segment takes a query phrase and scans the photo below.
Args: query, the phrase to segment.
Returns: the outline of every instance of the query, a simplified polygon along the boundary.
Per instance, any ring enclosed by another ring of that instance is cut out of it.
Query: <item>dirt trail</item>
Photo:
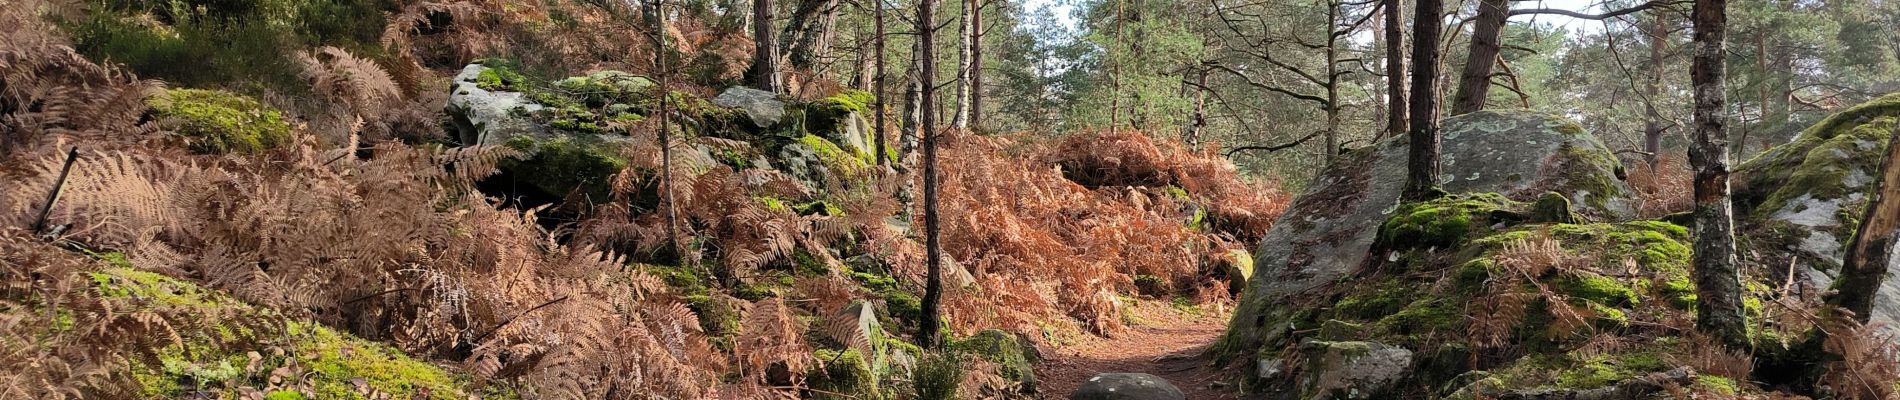
[[[1088,336],[1058,348],[1045,348],[1042,355],[1045,359],[1036,372],[1042,399],[1063,399],[1085,380],[1100,372],[1140,372],[1160,376],[1183,390],[1189,399],[1238,399],[1229,383],[1232,372],[1212,368],[1199,356],[1224,330],[1228,315],[1211,313],[1203,316],[1183,315],[1172,310],[1159,311],[1151,310],[1136,311],[1142,322],[1110,338]]]

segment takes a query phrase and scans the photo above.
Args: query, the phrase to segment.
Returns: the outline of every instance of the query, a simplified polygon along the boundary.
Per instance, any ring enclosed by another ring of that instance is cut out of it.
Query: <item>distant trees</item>
[[[1693,185],[1695,237],[1692,274],[1697,290],[1697,328],[1727,345],[1738,348],[1748,348],[1737,256],[1735,252],[1728,152],[1726,145],[1726,99],[1724,48],[1727,23],[1727,0],[1696,0],[1692,12],[1694,30],[1691,80],[1694,90],[1694,142],[1689,149],[1689,162],[1695,170]]]

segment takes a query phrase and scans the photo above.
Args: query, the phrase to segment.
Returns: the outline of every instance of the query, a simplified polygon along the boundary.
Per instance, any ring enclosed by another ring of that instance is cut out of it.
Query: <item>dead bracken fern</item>
[[[1841,355],[1841,359],[1828,362],[1821,378],[1821,383],[1842,399],[1889,399],[1900,398],[1900,388],[1894,384],[1900,381],[1900,344],[1896,344],[1894,332],[1881,330],[1879,326],[1871,324],[1861,324],[1846,316],[1851,314],[1845,311],[1838,311],[1823,324],[1829,335],[1823,345],[1828,353]]]

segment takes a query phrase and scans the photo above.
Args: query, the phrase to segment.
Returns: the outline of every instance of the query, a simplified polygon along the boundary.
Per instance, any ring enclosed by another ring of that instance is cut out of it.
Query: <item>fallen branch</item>
[[[33,234],[37,235],[43,232],[48,218],[58,199],[62,191],[71,169],[76,160],[77,154],[77,147],[70,147],[66,159],[59,175],[53,187],[50,191],[42,209],[32,227]]]

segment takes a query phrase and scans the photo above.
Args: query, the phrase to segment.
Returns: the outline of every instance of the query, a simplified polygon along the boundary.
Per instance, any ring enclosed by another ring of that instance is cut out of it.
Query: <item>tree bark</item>
[[[836,0],[799,0],[779,40],[778,46],[787,50],[788,67],[797,70],[809,70],[815,66],[820,52],[826,50],[822,37],[827,33],[829,26],[828,18],[820,18],[818,14],[835,9]]]
[[[925,290],[921,300],[921,318],[917,340],[920,347],[934,349],[939,347],[940,309],[942,286],[942,258],[938,206],[937,147],[936,118],[934,113],[925,112],[919,126],[922,134],[924,218],[926,242],[926,262],[927,266]],[[933,108],[935,65],[932,1],[924,0],[918,4],[917,29],[919,33],[921,90],[921,108],[927,110]]]
[[[783,93],[782,81],[778,75],[778,49],[773,38],[772,22],[774,18],[772,0],[753,0],[753,38],[755,46],[753,64],[748,74],[751,84],[761,89],[777,93]]]
[[[1205,109],[1207,92],[1206,86],[1209,73],[1208,69],[1203,68],[1198,71],[1197,85],[1192,86],[1196,89],[1193,110],[1188,128],[1183,136],[1183,141],[1192,148],[1198,150],[1200,146],[1200,137],[1206,125]]]
[[[1405,200],[1414,201],[1430,199],[1439,193],[1435,183],[1439,168],[1439,124],[1435,117],[1437,110],[1437,99],[1435,95],[1435,86],[1439,73],[1439,43],[1442,29],[1442,0],[1417,0],[1414,19],[1414,36],[1412,42],[1412,67],[1409,110],[1410,118],[1407,185],[1403,196]]]
[[[661,94],[657,112],[658,124],[657,138],[660,145],[661,160],[660,183],[665,206],[666,232],[677,256],[697,267],[696,257],[688,256],[684,238],[679,232],[677,207],[674,184],[669,112],[670,106],[669,68],[667,57],[669,46],[664,0],[656,0],[650,5],[654,26],[653,34],[657,49],[654,53],[654,68]]]
[[[977,12],[977,0],[960,0],[962,11],[959,15],[960,28],[959,37],[959,60],[958,64],[954,111],[951,124],[956,130],[968,130],[971,111],[971,103],[972,59],[975,31],[972,13]]]
[[[1409,130],[1407,110],[1406,73],[1404,50],[1404,28],[1402,6],[1403,0],[1385,0],[1384,36],[1387,46],[1385,54],[1386,61],[1388,118],[1386,130],[1386,135],[1397,137],[1404,134]]]
[[[1468,54],[1453,102],[1451,115],[1458,115],[1479,111],[1485,107],[1491,85],[1491,76],[1501,47],[1500,43],[1501,31],[1507,19],[1511,0],[1481,0],[1478,5],[1477,13],[1473,21],[1474,27],[1469,47]]]
[[[1694,90],[1694,106],[1695,140],[1689,152],[1690,162],[1694,168],[1695,238],[1693,261],[1697,295],[1697,328],[1733,348],[1749,348],[1735,248],[1729,176],[1729,163],[1725,131],[1724,39],[1726,27],[1726,0],[1696,0],[1692,13],[1694,28],[1694,58],[1691,70],[1691,79]]]
[[[1327,105],[1325,109],[1327,121],[1325,135],[1324,164],[1330,165],[1339,151],[1337,135],[1340,123],[1339,90],[1339,67],[1338,44],[1340,36],[1337,31],[1340,25],[1339,21],[1339,13],[1341,5],[1336,1],[1328,1],[1328,17],[1327,42],[1325,51],[1326,63],[1326,87]]]
[[[886,63],[885,55],[886,43],[884,17],[884,0],[868,0],[875,3],[874,14],[875,55],[874,70],[874,126],[875,154],[876,164],[882,166],[888,163],[888,142],[886,128],[886,75],[885,71]]]
[[[981,129],[982,119],[984,86],[983,81],[983,46],[984,28],[982,20],[983,0],[967,0],[975,5],[974,10],[970,15],[972,30],[970,58],[970,109],[968,113],[968,125]]]
[[[1107,52],[1111,82],[1111,91],[1110,118],[1107,124],[1111,132],[1118,129],[1120,114],[1120,101],[1121,87],[1120,62],[1116,58],[1122,43],[1123,0],[1115,0],[1114,24],[1115,30],[1111,47]]]
[[[1653,172],[1659,165],[1661,150],[1661,141],[1664,129],[1663,118],[1656,105],[1659,100],[1661,82],[1664,74],[1664,56],[1668,40],[1667,13],[1653,13],[1654,25],[1650,34],[1650,62],[1649,75],[1644,89],[1646,121],[1644,127],[1645,160]]]
[[[1886,156],[1874,185],[1877,189],[1847,250],[1840,276],[1835,285],[1836,290],[1826,297],[1827,304],[1845,309],[1853,313],[1853,318],[1864,325],[1869,321],[1876,295],[1888,271],[1892,248],[1900,225],[1900,146],[1893,145],[1891,138]],[[1896,124],[1894,138],[1900,138],[1900,124]]]

